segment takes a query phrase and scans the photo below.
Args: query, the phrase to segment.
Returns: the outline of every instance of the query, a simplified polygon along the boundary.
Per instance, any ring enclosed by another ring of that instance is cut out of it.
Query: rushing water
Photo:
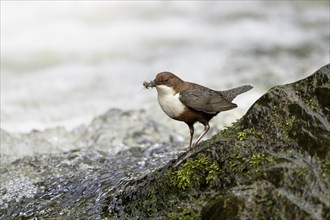
[[[269,2],[255,1],[230,1],[134,2],[100,1],[94,2],[30,1],[1,1],[1,127],[9,131],[21,132],[58,126],[73,128],[83,123],[87,124],[93,118],[111,108],[129,109],[154,108],[156,113],[163,117],[157,103],[155,91],[142,90],[142,81],[153,79],[156,73],[166,70],[172,71],[186,80],[197,82],[219,90],[226,89],[243,84],[251,84],[256,88],[236,101],[240,107],[223,117],[219,117],[219,125],[229,124],[244,113],[249,106],[263,93],[273,86],[301,79],[320,67],[329,62],[329,1],[323,1],[292,1]]]
[[[143,175],[167,162],[185,148],[189,132],[186,125],[168,119],[158,106],[155,90],[142,89],[142,82],[152,80],[157,72],[166,70],[174,72],[182,78],[221,90],[244,84],[251,84],[255,88],[234,100],[240,108],[219,115],[210,123],[213,129],[208,137],[240,117],[259,96],[273,86],[297,80],[307,76],[320,67],[329,62],[329,1],[223,1],[135,2],[103,1],[90,2],[36,1],[1,1],[1,156],[0,217],[53,217],[74,218],[80,216],[98,218],[103,193],[113,190],[125,180]],[[202,127],[197,127],[198,134]]]

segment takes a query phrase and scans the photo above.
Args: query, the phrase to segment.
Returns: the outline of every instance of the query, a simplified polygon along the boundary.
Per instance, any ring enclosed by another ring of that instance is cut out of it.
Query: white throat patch
[[[181,113],[183,113],[185,107],[181,102],[179,99],[179,93],[175,94],[175,90],[171,87],[170,87],[163,85],[157,85],[156,87],[158,95],[158,100],[160,105],[162,109],[169,117],[174,118],[178,117]]]

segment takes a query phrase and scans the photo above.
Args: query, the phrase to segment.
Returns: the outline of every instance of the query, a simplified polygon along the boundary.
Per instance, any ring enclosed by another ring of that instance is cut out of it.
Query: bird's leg
[[[194,127],[193,124],[188,124],[190,131],[190,137],[189,148],[192,148],[193,147],[192,143],[194,131]]]
[[[195,143],[194,143],[192,147],[198,146],[197,145],[206,133],[209,131],[210,127],[208,123],[207,123],[205,124],[204,125],[204,131],[202,133],[198,138]]]

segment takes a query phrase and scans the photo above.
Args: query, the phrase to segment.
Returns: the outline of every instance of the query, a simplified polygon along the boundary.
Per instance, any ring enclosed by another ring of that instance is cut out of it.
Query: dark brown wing
[[[198,111],[201,111],[212,114],[217,112],[230,110],[237,107],[237,105],[226,100],[221,93],[221,92],[216,91],[205,88],[190,88],[192,89],[187,89],[180,92],[180,96],[179,98],[181,102],[189,107]]]

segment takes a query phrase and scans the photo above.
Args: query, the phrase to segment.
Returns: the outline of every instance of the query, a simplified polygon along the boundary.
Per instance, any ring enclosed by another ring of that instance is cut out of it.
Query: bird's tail
[[[252,89],[253,87],[249,85],[246,85],[242,86],[235,88],[224,91],[221,91],[222,94],[226,100],[231,101],[237,96]]]

